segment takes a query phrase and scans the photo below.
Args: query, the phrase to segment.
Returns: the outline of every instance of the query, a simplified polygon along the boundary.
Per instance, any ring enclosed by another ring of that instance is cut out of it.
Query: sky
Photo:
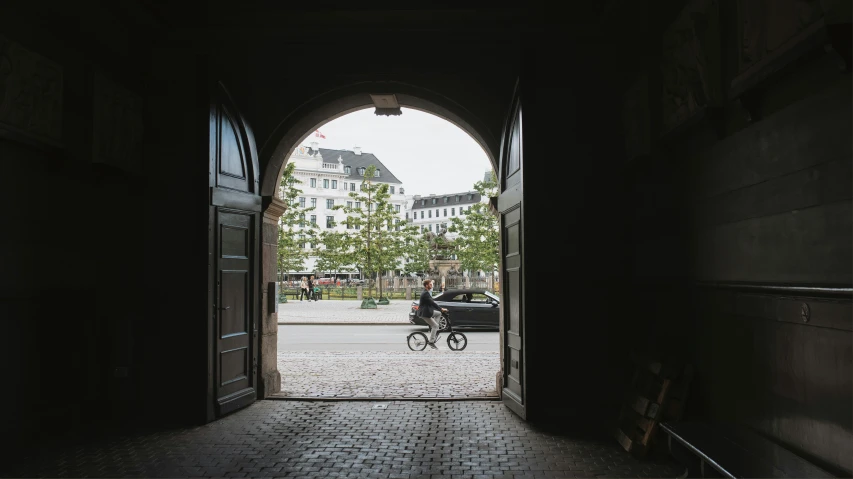
[[[485,152],[466,132],[449,122],[431,114],[403,107],[401,116],[378,116],[374,114],[374,107],[370,107],[335,119],[317,128],[326,138],[317,138],[313,132],[302,144],[309,147],[312,141],[318,141],[320,148],[350,150],[359,145],[364,153],[373,153],[403,184],[407,195],[446,194],[473,190],[474,183],[482,180],[486,171],[491,171],[492,167]]]

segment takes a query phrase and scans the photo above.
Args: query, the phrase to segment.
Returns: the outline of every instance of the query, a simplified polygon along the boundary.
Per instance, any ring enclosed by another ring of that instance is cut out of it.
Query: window
[[[360,230],[360,224],[356,224],[355,227],[356,230]]]
[[[326,208],[328,209],[332,209],[334,206],[334,199],[327,199],[326,202]]]
[[[361,202],[355,202],[355,208],[360,209],[361,207]]]
[[[428,213],[428,217],[431,218],[432,218],[432,210],[429,210]]]
[[[348,229],[352,229],[353,227],[349,217],[348,216],[345,220],[346,228]]]
[[[374,172],[374,177],[380,177],[380,170],[378,169],[377,168]]]
[[[301,216],[299,223],[300,228],[305,226],[306,215],[303,213]],[[305,236],[303,235],[302,235],[303,237]]]
[[[301,208],[305,208],[306,200],[304,197],[299,197],[299,205]]]
[[[400,231],[400,227],[399,225],[401,221],[399,220],[401,219],[396,219],[395,222],[395,229],[396,231]]]
[[[461,196],[460,195],[456,195],[456,202],[459,202],[461,200]]]
[[[315,215],[310,215],[311,225],[316,226],[317,216]]]
[[[346,204],[347,208],[352,208],[353,206],[353,202],[348,200]]]
[[[473,194],[468,194],[468,200],[472,200],[473,198]]]
[[[443,211],[443,216],[446,217],[447,215],[447,210],[445,207]]]
[[[329,188],[329,180],[327,179],[323,179],[323,188]]]
[[[337,189],[338,187],[337,183],[339,182],[336,180],[332,180],[331,183],[331,188],[333,189]]]
[[[437,209],[435,211],[435,216],[438,217],[439,217],[439,213],[440,211],[441,210]]]
[[[393,194],[395,193],[395,188],[394,186],[390,186],[389,189],[390,193]]]
[[[409,218],[409,214],[407,211],[405,214],[405,219],[408,220]]]
[[[345,166],[344,169],[345,173],[347,174],[351,174],[351,167],[349,166]]]
[[[444,203],[448,203],[449,199],[449,197],[444,197]]]
[[[432,231],[432,224],[427,225],[429,226],[429,231]]]
[[[441,228],[447,228],[447,223],[441,223]]]
[[[451,216],[455,216],[455,208],[451,208]]]
[[[357,174],[360,176],[364,176],[366,169],[363,167],[359,167],[357,170]]]
[[[350,191],[355,191],[355,183],[350,183]]]
[[[366,191],[366,184],[362,183],[360,186],[360,190],[362,191]]]
[[[310,186],[310,187],[315,188],[317,184],[316,179],[317,178],[310,178],[309,182]]]
[[[394,205],[394,209],[396,213],[398,213],[402,210],[401,209],[400,205]]]
[[[326,216],[326,228],[333,228],[334,226],[334,217],[332,216]]]
[[[300,236],[300,248],[305,249],[306,247],[305,236],[306,235],[302,234]]]
[[[311,206],[312,208],[316,208],[317,202],[317,198],[311,198]]]
[[[424,211],[421,211],[420,214],[420,218],[423,219],[424,219]]]
[[[435,198],[432,199],[432,204],[436,204],[437,203],[437,199]]]
[[[422,205],[423,207],[426,203],[426,201],[424,200],[422,200]]]

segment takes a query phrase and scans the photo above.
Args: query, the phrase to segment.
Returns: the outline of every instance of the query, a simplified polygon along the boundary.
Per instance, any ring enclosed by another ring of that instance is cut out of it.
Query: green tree
[[[298,200],[301,191],[298,185],[302,183],[293,175],[295,164],[290,162],[286,167],[280,182],[281,199],[288,206],[279,221],[278,258],[278,264],[280,275],[283,282],[283,273],[287,271],[300,271],[305,269],[305,261],[309,255],[309,251],[305,249],[303,245],[308,242],[315,243],[315,228],[305,221],[306,212],[313,210],[313,207],[302,207]]]
[[[324,246],[316,251],[317,256],[316,269],[319,271],[328,271],[330,274],[339,272],[344,269],[349,270],[348,266],[352,263],[349,250],[350,244],[347,234],[343,232],[331,231],[323,231],[318,236],[318,242]]]
[[[373,183],[376,167],[371,164],[365,172],[360,191],[348,193],[355,204],[351,207],[336,207],[344,210],[348,215],[347,221],[354,229],[348,237],[349,255],[351,262],[363,272],[366,277],[378,279],[381,272],[396,268],[400,250],[398,246],[400,235],[395,225],[396,214],[390,202],[390,195],[388,185],[384,183]],[[373,286],[369,286],[369,297],[372,298]],[[381,299],[382,291],[380,281],[379,295]]]
[[[480,270],[491,273],[497,270],[499,262],[499,235],[498,218],[490,210],[487,204],[479,203],[470,206],[464,218],[452,218],[448,231],[459,234],[453,241],[454,251],[463,269],[474,271]],[[489,198],[497,195],[497,182],[493,173],[489,181],[476,182],[473,188],[485,198]]]
[[[405,232],[402,256],[404,260],[403,269],[405,273],[420,273],[425,271],[429,268],[430,254],[431,256],[429,243],[424,233],[421,233],[417,227],[411,226],[407,226]]]

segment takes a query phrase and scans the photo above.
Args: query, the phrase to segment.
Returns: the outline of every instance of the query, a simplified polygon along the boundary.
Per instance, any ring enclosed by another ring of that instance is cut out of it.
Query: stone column
[[[406,286],[405,291],[405,299],[408,300],[412,300],[412,287],[410,286]]]
[[[358,287],[357,285],[357,299],[358,301],[362,301],[363,299],[363,288],[360,284]]]
[[[279,233],[278,220],[287,207],[285,203],[273,197],[264,197],[264,207],[263,221],[261,229],[262,239],[261,276],[261,320],[259,352],[260,374],[258,388],[258,398],[264,398],[281,391],[281,375],[277,368],[277,350],[278,314],[274,310],[270,312],[269,283],[277,282],[277,249]]]

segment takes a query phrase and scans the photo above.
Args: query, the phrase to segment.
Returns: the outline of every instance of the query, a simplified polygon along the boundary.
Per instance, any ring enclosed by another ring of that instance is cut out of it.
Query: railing
[[[322,165],[322,169],[337,170],[341,169],[339,167],[340,165],[336,163],[331,164],[329,163],[323,163]]]

